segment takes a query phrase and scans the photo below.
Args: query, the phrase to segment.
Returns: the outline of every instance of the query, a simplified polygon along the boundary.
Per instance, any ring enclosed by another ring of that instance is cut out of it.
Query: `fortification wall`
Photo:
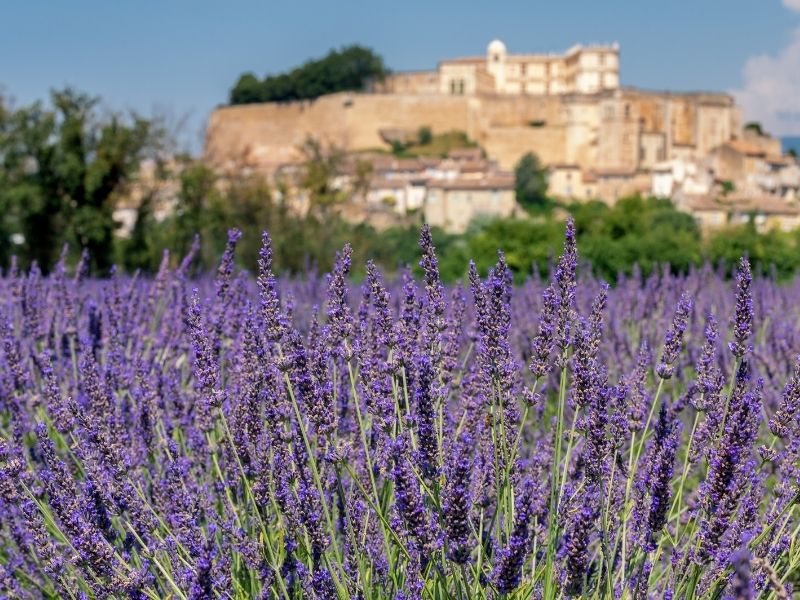
[[[534,152],[543,164],[555,164],[564,163],[566,158],[566,129],[562,126],[551,126],[534,128],[523,126],[515,127],[494,127],[487,130],[481,143],[488,155],[497,161],[501,169],[511,170],[522,156],[529,152]]]
[[[703,154],[739,133],[738,110],[727,95],[673,94],[626,89],[619,92],[593,95],[542,96],[530,95],[487,95],[467,96],[404,94],[339,93],[308,101],[231,106],[216,110],[208,122],[205,153],[211,163],[222,168],[235,168],[248,165],[270,171],[281,165],[302,161],[299,148],[308,137],[349,150],[388,148],[380,134],[382,130],[396,129],[414,132],[427,125],[436,133],[460,129],[483,146],[491,158],[498,160],[502,168],[510,169],[525,152],[536,152],[544,164],[571,163],[587,168],[634,169],[639,161],[639,132],[664,134],[667,154],[672,157],[675,147],[692,148],[692,154]]]
[[[430,127],[434,133],[460,130],[483,145],[491,157],[510,168],[523,153],[534,150],[547,162],[551,156],[557,161],[563,160],[563,103],[558,97],[514,96],[468,97],[441,95],[387,94],[359,94],[339,93],[310,101],[232,106],[217,109],[210,117],[206,137],[205,154],[209,161],[224,168],[251,165],[270,169],[302,159],[297,148],[309,137],[350,150],[387,147],[379,134],[383,129],[403,129],[414,132],[423,125]]]
[[[423,125],[428,126],[436,133],[453,130],[470,131],[469,116],[471,99],[463,97],[380,94],[355,94],[341,93],[322,97],[313,101],[243,105],[220,108],[212,114],[207,128],[205,153],[208,160],[219,166],[233,166],[237,164],[253,164],[268,168],[300,160],[298,147],[309,137],[350,150],[386,147],[380,136],[380,130],[396,128],[415,131]]]

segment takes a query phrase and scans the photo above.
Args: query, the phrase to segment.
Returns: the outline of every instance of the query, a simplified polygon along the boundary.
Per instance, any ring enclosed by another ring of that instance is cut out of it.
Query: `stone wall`
[[[564,127],[559,125],[537,128],[528,126],[506,127],[492,127],[487,130],[483,138],[479,142],[491,158],[497,161],[500,168],[504,170],[512,170],[519,159],[528,152],[534,152],[543,164],[547,165],[565,162],[566,136]]]
[[[592,95],[497,95],[455,96],[438,94],[340,93],[309,101],[232,106],[216,109],[208,122],[205,155],[214,166],[231,169],[247,165],[270,172],[281,165],[301,161],[299,147],[309,136],[351,151],[389,147],[381,137],[381,131],[392,129],[413,133],[423,126],[429,126],[435,134],[459,129],[477,142],[505,169],[510,169],[525,152],[536,152],[544,164],[569,163],[588,168],[633,170],[640,166],[643,135],[663,134],[666,159],[686,148],[687,157],[703,156],[722,143],[741,134],[739,111],[730,97],[720,94],[672,94],[626,89]]]
[[[298,148],[310,135],[323,142],[351,150],[386,147],[380,136],[381,129],[404,129],[415,131],[423,125],[428,126],[436,133],[454,130],[469,131],[468,98],[437,96],[338,93],[307,102],[271,103],[223,107],[215,111],[210,118],[206,134],[205,155],[212,163],[223,168],[247,164],[269,169],[300,160]]]

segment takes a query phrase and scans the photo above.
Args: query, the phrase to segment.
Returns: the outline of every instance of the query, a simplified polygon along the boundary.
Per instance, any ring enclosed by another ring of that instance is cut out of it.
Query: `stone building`
[[[752,222],[756,230],[763,233],[772,230],[791,231],[800,227],[800,206],[793,202],[787,202],[780,198],[770,195],[735,194],[725,197],[707,195],[678,197],[677,206],[693,215],[701,230],[705,233],[728,226],[745,224]]]
[[[436,135],[459,130],[479,145],[501,170],[511,171],[522,156],[531,151],[556,173],[553,185],[556,195],[613,200],[631,190],[650,190],[652,175],[667,162],[697,163],[706,159],[713,150],[743,138],[741,113],[730,94],[701,92],[676,93],[644,90],[619,86],[620,50],[616,44],[605,46],[575,46],[563,54],[509,54],[502,42],[494,40],[483,56],[441,61],[436,70],[394,74],[385,81],[361,93],[337,93],[306,101],[221,107],[212,114],[207,129],[205,152],[208,162],[224,170],[245,165],[271,173],[279,166],[304,160],[298,149],[309,136],[351,152],[388,147],[389,131],[392,139],[412,139],[423,126]]]
[[[518,208],[515,197],[514,179],[511,174],[484,177],[480,179],[470,178],[463,178],[451,180],[436,180],[429,182],[428,189],[424,204],[424,221],[433,226],[439,226],[451,233],[463,233],[473,219],[483,216],[490,218],[504,218],[512,216]]]
[[[478,56],[444,60],[439,63],[437,70],[392,75],[375,89],[391,93],[413,93],[424,94],[437,93],[446,95],[471,96],[482,94],[509,94],[556,95],[572,93],[590,94],[619,88],[619,48],[618,44],[589,46],[575,45],[563,54],[509,54],[504,43],[499,40],[494,40],[488,45],[485,56]]]

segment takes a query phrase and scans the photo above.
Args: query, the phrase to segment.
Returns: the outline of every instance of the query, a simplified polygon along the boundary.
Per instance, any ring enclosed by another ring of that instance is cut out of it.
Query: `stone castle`
[[[509,171],[524,153],[535,152],[546,166],[576,168],[595,177],[641,174],[668,160],[699,160],[726,142],[741,137],[741,112],[729,94],[700,92],[686,93],[656,92],[620,86],[619,78],[619,49],[618,45],[575,46],[563,54],[509,54],[501,41],[491,41],[484,56],[443,60],[436,70],[394,74],[363,92],[334,94],[307,101],[230,106],[215,110],[208,122],[205,153],[211,163],[223,169],[255,168],[269,173],[302,159],[298,148],[308,136],[353,151],[387,148],[387,132],[416,132],[423,125],[438,133],[459,129],[476,141],[501,168]]]

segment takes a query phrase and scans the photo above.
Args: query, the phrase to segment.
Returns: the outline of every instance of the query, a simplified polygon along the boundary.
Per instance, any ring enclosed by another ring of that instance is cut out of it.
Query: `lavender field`
[[[371,263],[363,284],[350,282],[350,248],[343,248],[329,277],[291,280],[274,276],[269,238],[265,233],[257,275],[233,267],[238,232],[232,231],[215,276],[191,279],[191,254],[174,270],[167,255],[156,278],[86,279],[83,264],[68,273],[62,262],[50,276],[13,269],[0,280],[0,596],[7,598],[341,599],[788,598],[799,577],[800,281],[780,285],[768,276],[753,276],[744,258],[733,277],[709,267],[681,276],[659,273],[602,283],[580,264],[571,223],[551,281],[535,276],[515,287],[502,255],[484,279],[473,268],[464,286],[442,286],[430,233],[421,231],[421,279],[385,280]]]

